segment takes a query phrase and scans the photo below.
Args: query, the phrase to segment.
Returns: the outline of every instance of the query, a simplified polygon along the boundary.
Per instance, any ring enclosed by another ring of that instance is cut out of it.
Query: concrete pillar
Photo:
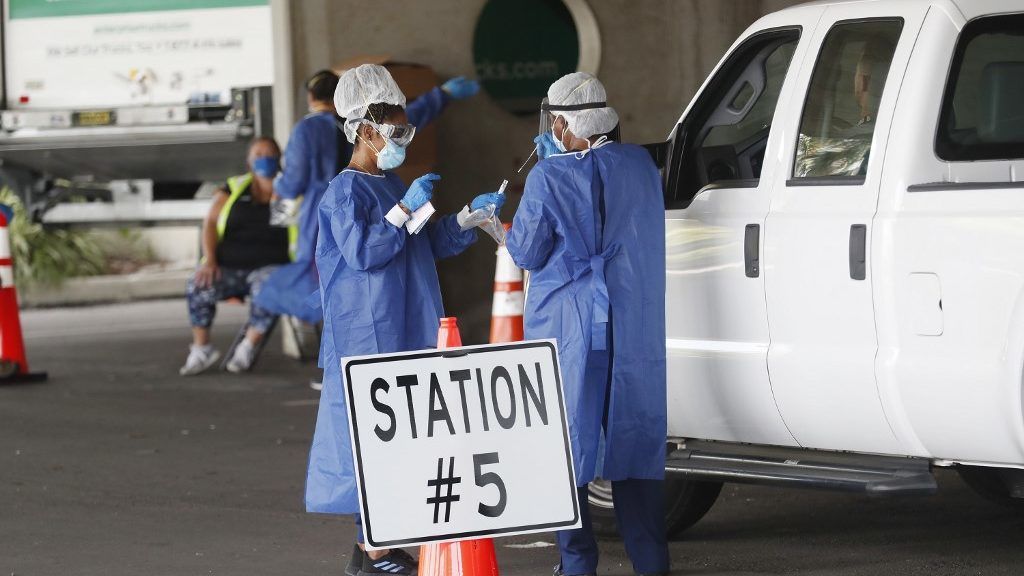
[[[293,112],[294,103],[293,92],[290,88],[294,83],[293,70],[293,41],[291,20],[292,8],[291,0],[271,0],[272,33],[274,47],[274,84],[272,88],[274,136],[283,148],[287,143],[287,137],[295,120]]]
[[[345,23],[328,18],[332,3],[328,0],[303,0],[293,2],[293,12],[291,20],[293,31],[293,81],[291,87],[293,98],[292,110],[296,119],[301,118],[308,112],[305,91],[301,84],[316,71],[325,68],[329,68],[334,63],[333,50],[336,39],[345,37]]]

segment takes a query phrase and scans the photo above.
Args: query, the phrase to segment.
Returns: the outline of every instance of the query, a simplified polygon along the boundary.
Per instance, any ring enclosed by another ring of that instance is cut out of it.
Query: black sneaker
[[[364,563],[365,554],[358,544],[359,543],[354,544],[352,553],[349,561],[345,569],[346,576],[358,576],[358,575],[362,568]]]
[[[418,561],[408,553],[401,549],[392,549],[389,553],[382,557],[377,559],[372,559],[367,555],[364,560],[363,565],[357,576],[370,576],[380,574],[393,574],[400,575],[415,574],[418,569]]]
[[[554,567],[553,572],[553,576],[565,576],[561,564],[559,564]],[[581,576],[597,576],[594,574],[586,574],[584,575],[578,575]]]

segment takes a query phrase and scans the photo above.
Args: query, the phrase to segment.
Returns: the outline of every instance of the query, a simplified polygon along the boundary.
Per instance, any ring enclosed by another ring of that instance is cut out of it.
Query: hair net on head
[[[607,95],[603,84],[593,75],[583,72],[574,72],[564,76],[550,86],[547,93],[549,110],[555,117],[563,115],[571,131],[576,137],[586,139],[598,134],[604,134],[613,130],[619,121],[616,111],[606,105]],[[604,104],[604,106],[578,110],[559,110],[559,107],[585,105],[588,104]]]
[[[387,70],[382,66],[374,64],[364,64],[346,71],[340,78],[334,97],[334,102],[338,115],[346,119],[345,132],[349,142],[355,143],[356,131],[364,118],[370,105],[382,103],[406,107],[406,97]]]

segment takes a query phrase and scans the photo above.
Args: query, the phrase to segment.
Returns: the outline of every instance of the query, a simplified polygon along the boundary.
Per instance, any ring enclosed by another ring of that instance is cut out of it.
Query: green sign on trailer
[[[267,5],[270,0],[58,0],[9,0],[9,19],[56,17],[143,12],[255,6]]]

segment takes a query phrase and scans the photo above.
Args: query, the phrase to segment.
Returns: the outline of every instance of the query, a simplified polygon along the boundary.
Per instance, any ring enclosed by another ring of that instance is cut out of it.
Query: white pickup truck
[[[665,173],[669,437],[667,517],[673,533],[689,527],[710,508],[725,480],[896,494],[935,491],[932,467],[957,467],[972,486],[997,499],[1024,496],[1024,0],[836,0],[799,5],[761,18],[738,39],[683,114],[667,143],[650,147]],[[594,483],[590,499],[598,527],[612,527],[608,486]]]

